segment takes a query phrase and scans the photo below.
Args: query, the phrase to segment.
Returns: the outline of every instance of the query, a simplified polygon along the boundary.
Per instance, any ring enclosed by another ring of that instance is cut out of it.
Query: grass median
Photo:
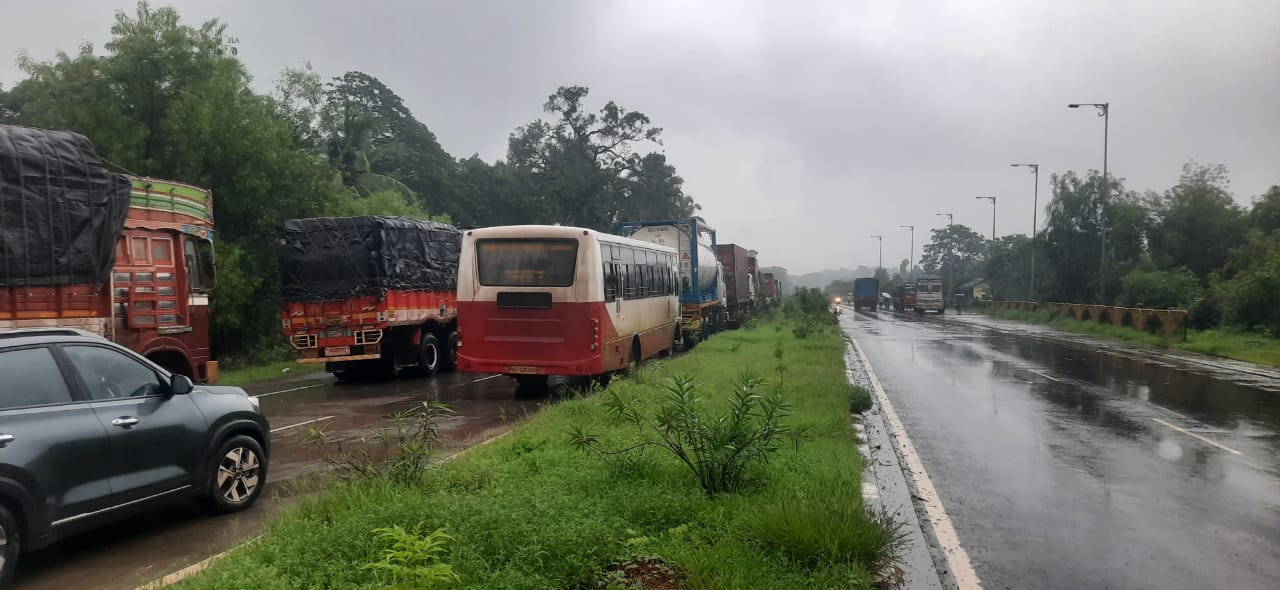
[[[1160,336],[1141,330],[1094,321],[1080,320],[1048,310],[1033,311],[991,308],[974,310],[995,318],[1045,325],[1064,331],[1118,340],[1137,342],[1155,347],[1186,351],[1240,360],[1276,367],[1280,367],[1280,339],[1260,334],[1229,329],[1201,330],[1188,329],[1186,341],[1165,339]]]
[[[900,542],[897,526],[883,516],[866,513],[861,503],[861,464],[849,415],[850,393],[843,365],[843,340],[836,327],[828,325],[798,340],[789,325],[780,321],[718,335],[679,358],[646,368],[633,377],[614,381],[609,392],[560,400],[515,429],[513,435],[428,471],[409,486],[378,477],[341,484],[289,511],[271,524],[263,537],[237,549],[180,588],[380,588],[396,584],[418,588],[570,589],[605,588],[771,589],[871,587],[874,571],[889,574]],[[624,397],[657,414],[675,375],[692,375],[710,413],[724,417],[732,406],[734,384],[745,368],[769,379],[754,392],[763,396],[779,394],[792,410],[781,422],[805,436],[779,444],[766,462],[752,464],[736,492],[708,494],[681,460],[651,445],[612,454],[585,451],[571,433],[591,431],[598,448],[626,449],[654,436],[609,412],[611,401]]]

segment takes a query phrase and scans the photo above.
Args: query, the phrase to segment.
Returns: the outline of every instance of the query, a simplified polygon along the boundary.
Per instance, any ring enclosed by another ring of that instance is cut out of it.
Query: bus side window
[[[618,296],[618,287],[617,264],[607,262],[603,264],[604,284],[604,300],[607,302],[612,302],[616,300]]]

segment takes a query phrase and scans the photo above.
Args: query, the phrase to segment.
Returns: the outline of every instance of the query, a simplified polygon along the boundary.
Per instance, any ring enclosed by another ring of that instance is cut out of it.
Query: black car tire
[[[0,588],[7,588],[12,580],[13,574],[16,568],[21,550],[21,538],[20,531],[15,518],[4,505],[0,505],[0,542],[4,542],[0,547]]]
[[[229,438],[220,445],[211,459],[205,475],[203,502],[213,512],[222,514],[240,511],[252,506],[261,494],[266,481],[267,471],[267,459],[260,444],[254,438],[244,435],[238,435]],[[237,466],[232,454],[239,450],[240,464]],[[251,466],[248,461],[250,452],[254,458],[253,464],[257,467]],[[250,482],[257,482],[250,487]]]

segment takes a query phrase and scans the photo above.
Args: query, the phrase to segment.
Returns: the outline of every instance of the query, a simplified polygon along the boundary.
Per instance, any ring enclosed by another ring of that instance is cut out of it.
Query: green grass
[[[1088,320],[1081,321],[1047,310],[1030,311],[1003,309],[977,309],[979,313],[998,318],[1046,325],[1060,330],[1118,340],[1138,342],[1152,346],[1198,353],[1251,362],[1280,368],[1280,339],[1250,332],[1229,329],[1207,330],[1187,330],[1187,341],[1169,340],[1145,331]]]
[[[237,369],[220,371],[218,385],[242,385],[254,382],[306,373],[321,372],[324,368],[322,363],[303,364],[291,360],[275,362]]]
[[[843,367],[843,340],[834,327],[826,327],[797,341],[789,328],[763,322],[757,329],[722,333],[699,345],[692,353],[610,385],[656,401],[661,381],[675,372],[694,372],[713,406],[722,410],[739,372],[748,366],[771,377],[770,389],[777,388],[775,346],[781,341],[786,365],[784,394],[794,405],[791,424],[808,428],[808,439],[784,446],[767,464],[751,470],[747,492],[708,497],[689,471],[672,457],[653,450],[604,458],[571,447],[570,427],[590,429],[615,448],[640,439],[637,433],[606,416],[602,395],[565,400],[547,407],[509,436],[428,473],[422,483],[404,487],[378,480],[341,485],[290,510],[270,524],[264,537],[236,549],[202,574],[179,585],[186,590],[236,588],[377,588],[382,582],[363,565],[377,560],[384,546],[372,530],[399,525],[409,530],[442,530],[455,539],[441,560],[461,576],[461,588],[509,589],[590,588],[609,564],[639,556],[655,556],[675,566],[691,590],[722,589],[870,588],[868,565],[879,568],[892,554],[892,527],[864,514],[860,490],[861,466],[849,417],[849,391]]]

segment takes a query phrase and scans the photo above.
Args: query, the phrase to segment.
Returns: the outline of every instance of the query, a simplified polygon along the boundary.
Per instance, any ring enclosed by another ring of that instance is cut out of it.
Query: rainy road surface
[[[841,316],[845,332],[858,340],[902,420],[985,588],[1280,589],[1280,381],[1270,369],[1244,374],[1216,362],[1185,362],[1176,357],[979,317],[847,312]]]
[[[326,468],[320,453],[304,440],[309,427],[318,426],[347,442],[387,424],[386,416],[435,398],[450,405],[457,414],[442,421],[440,430],[447,449],[460,449],[506,431],[509,425],[536,411],[547,397],[515,396],[515,382],[503,376],[454,373],[427,379],[401,379],[387,382],[338,385],[325,373],[246,387],[252,395],[257,395],[272,428],[272,452],[265,495],[250,510],[230,516],[212,517],[192,501],[183,501],[68,539],[20,559],[15,587],[20,590],[65,590],[69,588],[129,590],[210,557],[260,533],[266,519],[307,489],[303,477]]]

